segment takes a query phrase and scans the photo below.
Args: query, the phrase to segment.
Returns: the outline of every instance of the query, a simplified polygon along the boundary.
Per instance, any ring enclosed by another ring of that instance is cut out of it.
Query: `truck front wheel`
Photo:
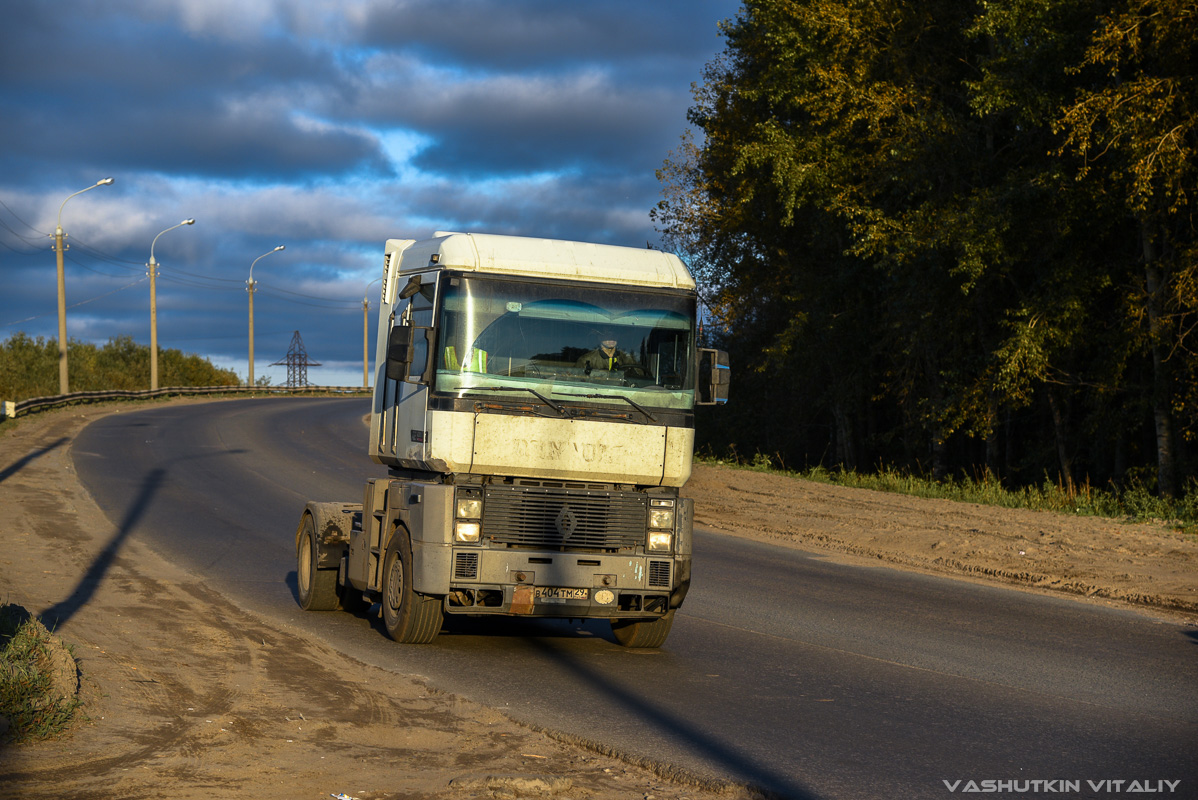
[[[399,643],[424,644],[433,641],[441,630],[443,618],[440,598],[426,597],[416,593],[412,587],[412,562],[411,547],[406,530],[396,530],[387,549],[384,564],[384,582],[381,603],[384,626],[389,636]]]
[[[611,622],[612,630],[617,642],[624,647],[635,648],[656,648],[661,646],[666,639],[671,629],[675,611],[671,609],[659,619],[647,621],[615,620]]]
[[[310,514],[305,514],[297,548],[297,589],[300,606],[307,611],[328,611],[338,609],[337,569],[318,569],[318,545],[316,539],[315,524]]]

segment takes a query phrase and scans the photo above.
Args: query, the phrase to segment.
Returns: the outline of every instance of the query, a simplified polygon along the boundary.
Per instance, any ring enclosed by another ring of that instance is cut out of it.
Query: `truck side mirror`
[[[730,381],[730,369],[728,354],[721,350],[703,348],[699,350],[699,366],[696,405],[711,405],[727,403]]]
[[[391,330],[388,337],[386,375],[388,379],[416,383],[427,383],[431,380],[432,362],[429,356],[432,351],[431,346],[435,332],[434,328],[403,325],[396,325]]]
[[[399,299],[409,299],[421,290],[421,276],[418,274],[410,277],[406,285],[399,291],[398,295]]]
[[[413,360],[413,327],[406,325],[396,325],[389,331],[386,358],[386,375],[389,380],[403,381],[407,379],[408,370]]]

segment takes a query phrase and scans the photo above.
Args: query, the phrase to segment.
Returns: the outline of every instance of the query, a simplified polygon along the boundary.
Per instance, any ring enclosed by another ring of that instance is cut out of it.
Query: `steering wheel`
[[[620,370],[624,373],[626,377],[635,377],[653,379],[652,373],[646,368],[639,364],[621,365]]]

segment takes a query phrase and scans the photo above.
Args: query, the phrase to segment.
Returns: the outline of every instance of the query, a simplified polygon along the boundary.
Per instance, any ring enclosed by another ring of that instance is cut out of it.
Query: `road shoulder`
[[[135,538],[125,538],[96,506],[76,478],[71,459],[71,441],[86,424],[100,416],[137,410],[136,404],[70,408],[26,418],[0,430],[0,599],[42,617],[72,649],[80,669],[87,720],[64,739],[32,745],[0,747],[0,783],[11,796],[29,799],[70,797],[113,798],[161,796],[185,800],[231,796],[286,800],[343,793],[364,800],[391,797],[443,799],[536,793],[583,798],[728,798],[745,794],[737,788],[703,783],[660,766],[632,763],[517,724],[499,712],[431,688],[417,679],[357,663],[297,629],[281,629],[237,608],[193,576],[161,558]]]
[[[804,548],[884,565],[1105,602],[1198,622],[1198,536],[1181,533],[1162,524],[1140,523],[921,498],[807,481],[777,474],[713,465],[697,465],[684,491],[696,500],[696,524],[717,532]]]

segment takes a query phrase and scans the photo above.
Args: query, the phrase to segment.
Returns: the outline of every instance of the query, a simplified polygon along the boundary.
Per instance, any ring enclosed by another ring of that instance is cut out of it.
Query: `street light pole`
[[[158,390],[158,356],[157,333],[156,296],[156,281],[157,265],[154,255],[154,247],[159,237],[165,233],[185,225],[193,225],[196,219],[192,218],[186,220],[159,233],[152,242],[148,267],[148,273],[150,281],[150,304],[151,326],[150,359],[150,390]]]
[[[67,346],[65,289],[64,253],[65,245],[65,235],[61,226],[62,212],[67,201],[77,195],[103,185],[111,185],[114,181],[113,177],[108,177],[84,189],[69,195],[60,206],[55,236],[55,245],[57,269],[57,297],[60,394],[67,394],[69,390]]]
[[[252,261],[247,284],[247,290],[249,301],[249,329],[248,376],[247,386],[253,387],[255,383],[254,374],[254,317],[253,300],[256,287],[256,283],[252,277],[253,267],[258,261],[270,254],[285,249],[285,245],[280,245],[269,251],[259,256]]]

